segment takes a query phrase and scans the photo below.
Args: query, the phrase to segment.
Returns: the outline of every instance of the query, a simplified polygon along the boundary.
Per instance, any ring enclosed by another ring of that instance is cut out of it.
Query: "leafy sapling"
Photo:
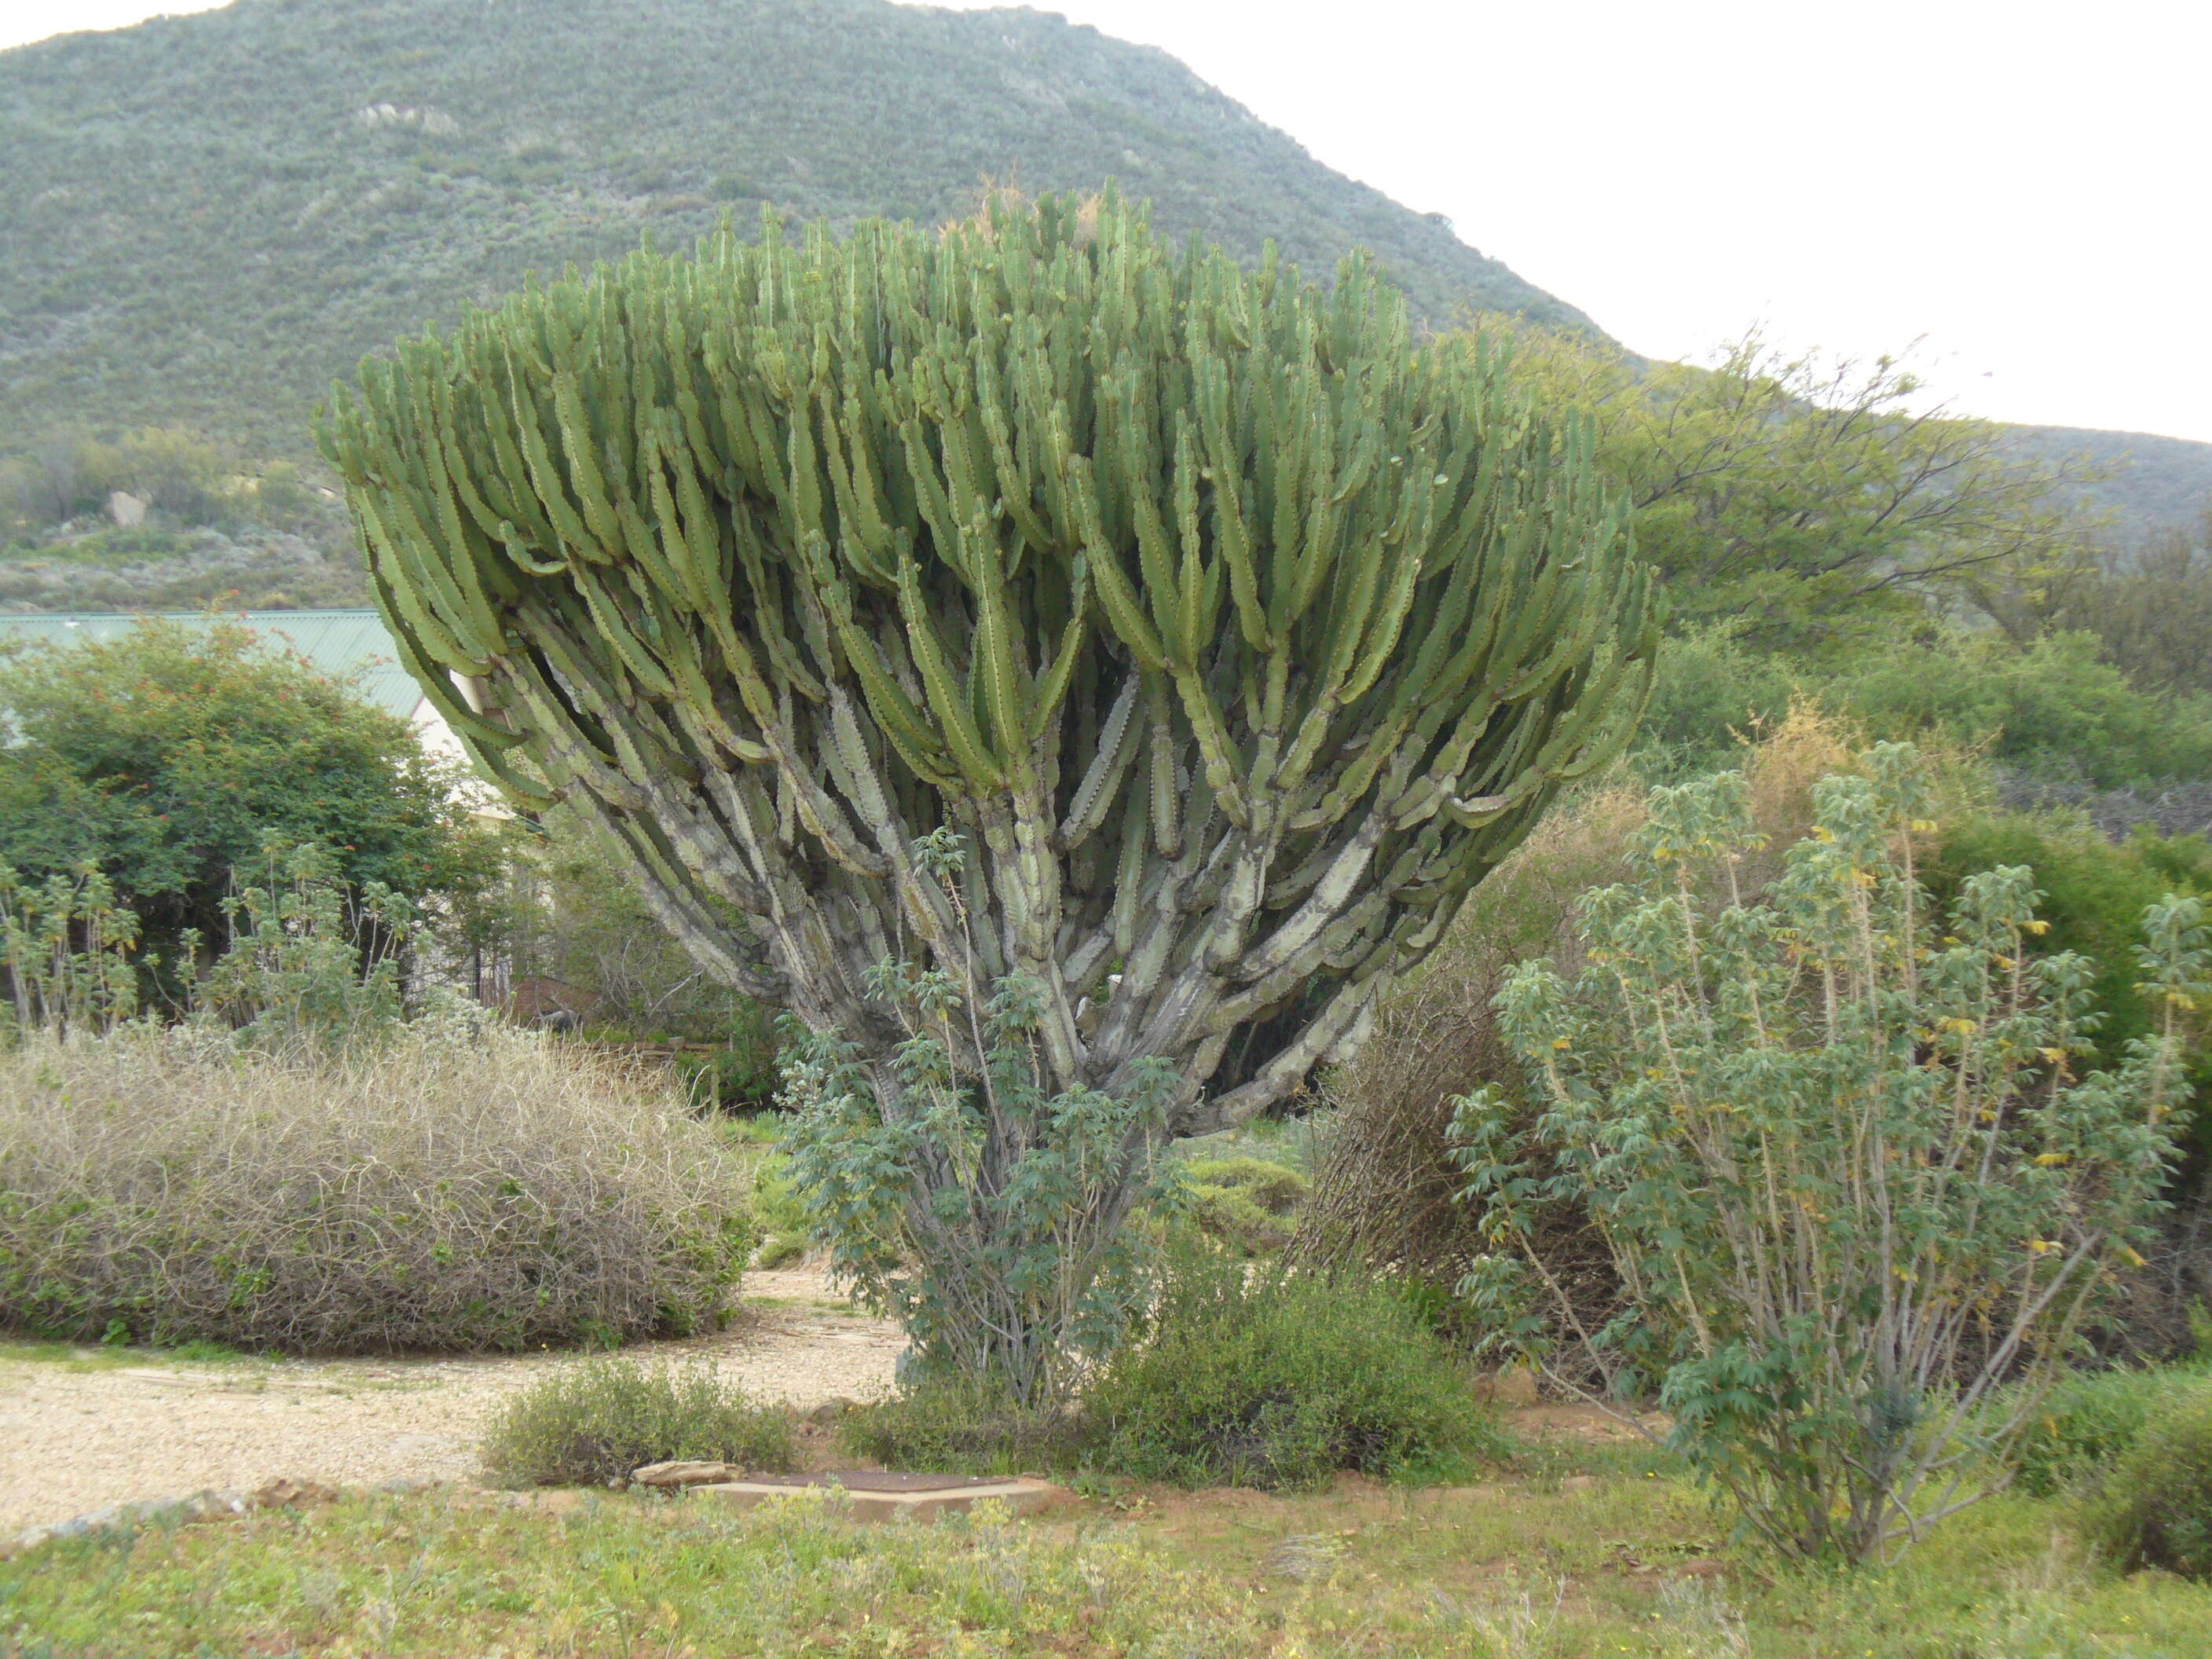
[[[1018,1410],[1047,1411],[1062,1401],[1079,1364],[1110,1349],[1128,1329],[1141,1299],[1145,1239],[1121,1225],[1133,1207],[1168,1198],[1172,1177],[1157,1160],[1178,1078],[1163,1061],[1139,1066],[1136,1088],[1119,1099],[1084,1085],[1052,1091],[1038,1048],[1040,1000],[1035,982],[1014,974],[983,986],[960,880],[965,851],[960,836],[943,829],[914,844],[915,866],[939,886],[957,920],[960,948],[947,963],[888,959],[869,975],[870,992],[893,1010],[907,1036],[885,1060],[870,1065],[854,1045],[833,1034],[795,1030],[786,1062],[786,1100],[798,1109],[785,1140],[791,1183],[833,1263],[872,1307],[905,1323],[922,1369],[992,1393]]]
[[[1528,1077],[1534,1120],[1486,1088],[1458,1103],[1459,1157],[1490,1245],[1461,1285],[1503,1348],[1528,1358],[1559,1386],[1620,1412],[1654,1393],[1673,1420],[1671,1440],[1767,1541],[1793,1553],[1859,1559],[1887,1556],[2008,1480],[2008,1459],[2072,1348],[2132,1268],[2174,1155],[2183,1095],[2181,1016],[2203,993],[2209,953],[2200,902],[2168,896],[2145,913],[2140,970],[2166,1015],[2113,1071],[2078,1072],[2096,1022],[2088,962],[2069,952],[2033,959],[2025,943],[2040,930],[2032,871],[2002,866],[1971,877],[1940,932],[1914,874],[1914,836],[1928,833],[1929,782],[1910,745],[1883,744],[1863,757],[1863,775],[1828,777],[1814,787],[1816,822],[1765,893],[1744,890],[1745,858],[1758,847],[1744,778],[1732,773],[1653,793],[1626,882],[1587,893],[1580,905],[1587,965],[1571,981],[1540,961],[1517,969],[1495,1004]],[[1574,1206],[1603,1239],[1622,1292],[1609,1321],[1580,1319],[1535,1241]]]

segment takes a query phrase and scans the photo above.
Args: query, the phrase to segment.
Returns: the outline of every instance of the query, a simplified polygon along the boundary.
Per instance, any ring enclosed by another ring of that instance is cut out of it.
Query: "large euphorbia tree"
[[[1215,250],[1174,250],[1112,198],[1008,209],[939,234],[881,222],[749,243],[725,234],[689,260],[652,254],[524,295],[365,368],[323,423],[398,649],[483,770],[526,804],[568,799],[622,846],[655,910],[712,974],[847,1038],[881,1079],[908,1030],[871,975],[888,962],[969,961],[982,981],[1023,982],[1041,1083],[1114,1095],[1171,1064],[1173,1130],[1194,1133],[1249,1116],[1358,1040],[1389,976],[1423,955],[1559,787],[1609,757],[1639,710],[1656,630],[1616,494],[1593,471],[1583,434],[1533,409],[1501,363],[1459,342],[1416,346],[1400,298],[1356,261],[1325,291],[1270,260],[1247,271]],[[1233,1039],[1257,1030],[1231,1088],[1206,1090]],[[966,855],[917,860],[916,844],[950,828]]]

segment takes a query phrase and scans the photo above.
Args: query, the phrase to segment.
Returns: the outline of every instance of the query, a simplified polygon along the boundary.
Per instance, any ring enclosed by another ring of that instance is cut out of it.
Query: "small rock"
[[[246,1513],[248,1507],[247,1495],[242,1492],[208,1490],[190,1496],[182,1500],[174,1511],[176,1518],[185,1523],[196,1523],[216,1520]]]
[[[248,1506],[258,1509],[284,1508],[304,1508],[336,1503],[340,1495],[336,1486],[314,1480],[280,1477],[267,1482],[247,1495]]]
[[[153,1498],[107,1506],[52,1523],[32,1528],[0,1540],[0,1560],[52,1539],[85,1536],[135,1525],[165,1523],[187,1525],[226,1519],[265,1508],[297,1507],[335,1502],[340,1495],[337,1489],[323,1482],[283,1477],[270,1480],[253,1491],[208,1489],[193,1493]]]
[[[724,1462],[677,1460],[643,1465],[632,1471],[631,1480],[646,1487],[672,1488],[726,1482],[742,1478],[744,1469]]]

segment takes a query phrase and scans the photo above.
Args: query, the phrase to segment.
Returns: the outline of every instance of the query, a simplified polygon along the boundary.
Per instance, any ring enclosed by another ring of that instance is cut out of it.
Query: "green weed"
[[[780,1409],[757,1406],[703,1362],[679,1370],[655,1369],[622,1358],[595,1358],[551,1373],[509,1398],[494,1417],[483,1452],[486,1468],[496,1482],[507,1486],[594,1485],[623,1481],[640,1465],[672,1459],[726,1462],[752,1470],[781,1471],[792,1467],[793,1450],[791,1419]]]

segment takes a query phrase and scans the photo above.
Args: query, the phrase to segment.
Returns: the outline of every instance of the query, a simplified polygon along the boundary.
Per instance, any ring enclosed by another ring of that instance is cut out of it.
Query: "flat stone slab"
[[[769,1476],[689,1486],[693,1496],[744,1510],[771,1498],[789,1498],[805,1490],[840,1490],[854,1519],[874,1522],[905,1519],[933,1521],[944,1515],[966,1513],[980,1502],[996,1501],[1017,1516],[1036,1512],[1064,1494],[1052,1483],[1029,1478],[983,1478],[854,1470],[809,1475]]]

